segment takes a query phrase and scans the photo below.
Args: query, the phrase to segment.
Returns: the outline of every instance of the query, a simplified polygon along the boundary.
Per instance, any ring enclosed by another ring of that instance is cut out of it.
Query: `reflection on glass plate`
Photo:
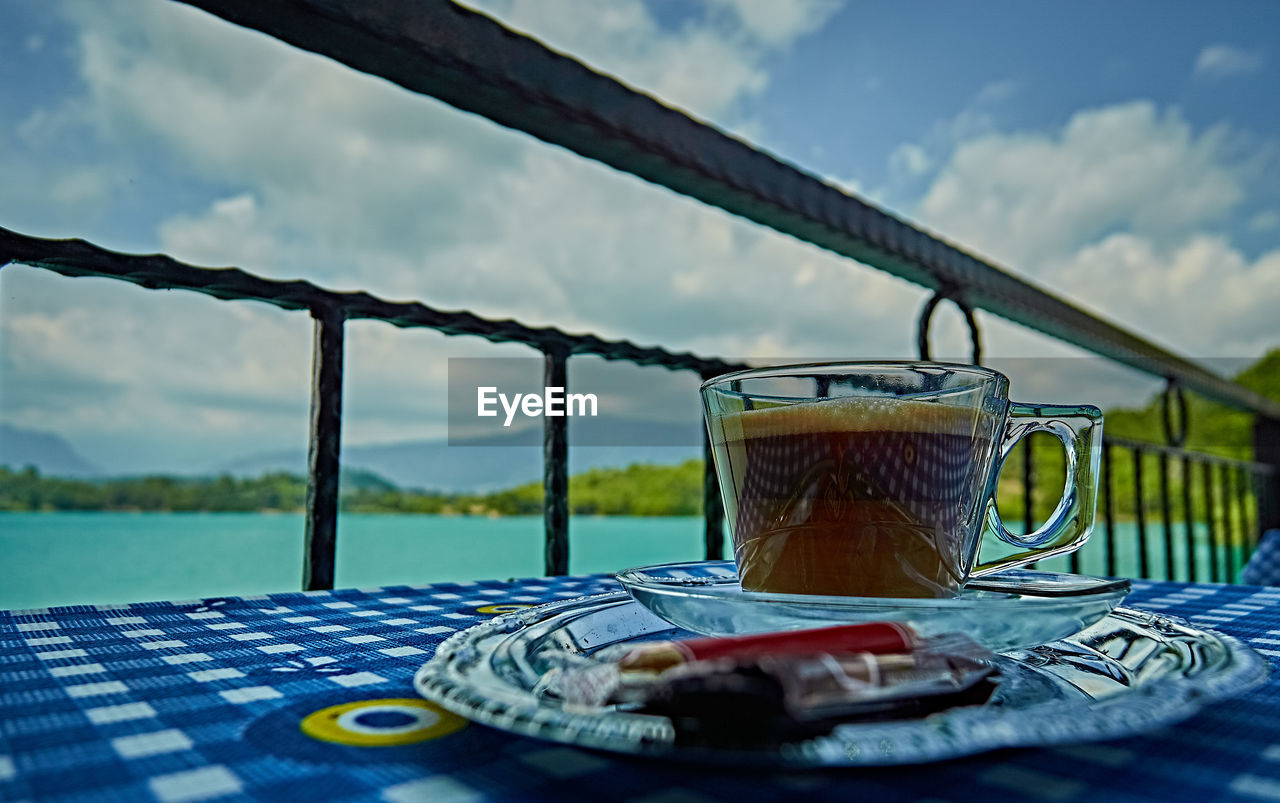
[[[1074,634],[1110,613],[1130,590],[1128,581],[1013,569],[970,582],[957,599],[899,599],[780,594],[742,591],[732,560],[666,564],[621,572],[616,576],[630,595],[645,607],[667,621],[698,634],[723,636],[883,620],[907,622],[925,636],[961,631],[989,649],[999,651],[1036,645]]]
[[[1130,736],[1186,718],[1207,704],[1245,692],[1265,680],[1267,666],[1258,655],[1229,636],[1198,629],[1170,617],[1120,608],[1071,638],[996,657],[1000,678],[994,695],[983,705],[953,708],[921,719],[840,723],[824,735],[751,749],[677,746],[671,721],[664,717],[632,713],[618,707],[573,705],[558,698],[543,681],[553,669],[594,663],[597,652],[644,640],[682,638],[692,635],[653,614],[622,592],[550,604],[491,620],[450,637],[414,677],[419,694],[454,713],[514,733],[591,748],[689,761],[801,767],[893,765],[935,761],[1007,747],[1040,746]]]

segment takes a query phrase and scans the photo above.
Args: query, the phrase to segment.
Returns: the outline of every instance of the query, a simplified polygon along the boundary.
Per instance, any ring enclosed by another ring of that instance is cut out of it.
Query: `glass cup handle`
[[[987,523],[1001,540],[1022,550],[1006,557],[989,562],[978,562],[969,577],[977,577],[1076,550],[1086,541],[1093,528],[1096,511],[1098,480],[1102,447],[1103,416],[1099,408],[1089,405],[1038,405],[1010,402],[1008,427],[1000,448],[999,462],[994,470],[997,479],[1007,459],[1019,441],[1032,433],[1041,431],[1053,434],[1063,443],[1066,451],[1066,478],[1062,497],[1046,523],[1034,532],[1023,534],[1012,533],[1004,525],[997,508],[994,487],[987,508]]]

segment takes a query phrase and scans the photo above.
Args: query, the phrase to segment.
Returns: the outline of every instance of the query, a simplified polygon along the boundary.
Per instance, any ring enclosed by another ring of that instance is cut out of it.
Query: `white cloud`
[[[222,302],[184,292],[163,294],[104,279],[65,279],[42,270],[12,266],[2,270],[4,335],[0,352],[0,369],[4,375],[4,420],[35,429],[55,428],[72,439],[92,459],[134,471],[157,465],[195,470],[207,469],[217,460],[286,440],[305,443],[309,380],[310,326],[305,314],[283,312],[259,304]],[[183,452],[198,452],[203,458],[183,464]]]
[[[530,154],[524,171],[487,186],[467,209],[467,219],[483,221],[487,236],[460,237],[434,261],[469,268],[440,289],[448,301],[503,295],[502,308],[522,319],[678,347],[686,344],[709,352],[761,356],[755,332],[767,329],[792,349],[812,349],[825,342],[843,342],[857,334],[879,342],[875,329],[889,320],[894,301],[908,301],[914,292],[893,279],[639,182],[549,149]],[[866,309],[866,316],[852,327],[845,315],[851,304]],[[512,272],[511,264],[536,266],[536,270]],[[816,275],[820,280],[797,283],[796,278]]]
[[[1128,321],[1157,340],[1193,357],[1256,356],[1280,344],[1280,328],[1276,324],[1276,309],[1280,302],[1280,248],[1250,261],[1223,237],[1197,233],[1174,245],[1162,246],[1147,238],[1125,233],[1111,235],[1078,251],[1055,271],[1059,284],[1080,288],[1094,288],[1095,307],[1116,320]]]
[[[676,106],[722,125],[730,123],[727,113],[740,98],[760,92],[769,80],[762,63],[765,54],[792,46],[796,40],[820,28],[840,6],[838,0],[794,0],[782,4],[768,0],[710,0],[708,12],[675,30],[664,30],[642,0],[617,0],[604,4],[580,0],[483,0],[469,4],[573,57]]]
[[[986,83],[979,91],[970,107],[978,107],[994,105],[1003,102],[1012,98],[1021,90],[1023,85],[1021,81],[1011,78]]]
[[[185,260],[201,265],[243,265],[260,266],[277,264],[284,250],[270,231],[263,230],[259,225],[258,205],[254,196],[246,193],[213,202],[207,211],[198,215],[180,214],[163,222],[158,232],[164,253],[181,254]]]
[[[1060,131],[987,134],[960,144],[918,206],[919,218],[947,236],[1030,277],[1080,305],[1176,351],[1196,356],[1256,356],[1280,343],[1273,310],[1280,306],[1280,250],[1249,260],[1224,234],[1214,234],[1246,195],[1247,179],[1225,144],[1231,132],[1221,127],[1198,133],[1174,110],[1159,111],[1152,103],[1137,102],[1077,112]],[[1257,223],[1267,225],[1265,212]]]
[[[913,143],[902,143],[890,154],[889,165],[891,170],[902,172],[910,176],[917,176],[926,172],[932,165],[931,159],[922,147]]]
[[[1225,44],[1215,44],[1204,48],[1198,55],[1194,68],[1194,74],[1209,78],[1222,78],[1256,73],[1264,66],[1264,59],[1261,52],[1251,51]]]
[[[77,6],[83,74],[91,101],[86,111],[106,140],[123,145],[150,142],[159,156],[179,163],[177,174],[252,191],[256,202],[255,226],[302,243],[286,264],[249,265],[256,270],[296,274],[302,271],[334,274],[336,260],[328,256],[346,248],[374,254],[384,243],[427,243],[442,233],[437,221],[456,206],[457,188],[489,168],[499,170],[517,163],[519,152],[508,135],[383,82],[249,33],[186,6],[145,4],[124,18],[111,6]]]
[[[1022,81],[1011,78],[986,83],[954,114],[934,122],[917,140],[900,143],[889,155],[889,182],[879,193],[892,205],[901,206],[904,200],[916,200],[921,180],[926,178],[961,144],[995,132],[998,108],[1021,90]]]
[[[765,44],[775,47],[787,47],[797,39],[820,28],[840,6],[839,0],[804,0],[780,3],[775,0],[712,0],[714,6],[730,10],[751,34]]]
[[[1243,197],[1243,182],[1222,151],[1223,129],[1196,134],[1176,110],[1160,111],[1150,102],[1134,102],[1077,112],[1059,132],[992,133],[966,141],[955,150],[920,203],[917,214],[928,225],[957,241],[1018,270],[1033,271],[1110,231],[1125,230],[1157,238],[1175,236],[1226,216]],[[1089,288],[1071,288],[1088,294]]]

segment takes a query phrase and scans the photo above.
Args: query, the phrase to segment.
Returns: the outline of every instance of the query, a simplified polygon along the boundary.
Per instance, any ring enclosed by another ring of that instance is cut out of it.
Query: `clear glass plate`
[[[459,715],[513,733],[590,748],[691,762],[798,767],[895,765],[937,761],[1001,748],[1039,746],[1128,737],[1184,719],[1212,702],[1244,693],[1264,681],[1268,666],[1257,654],[1229,636],[1190,626],[1174,618],[1120,608],[1071,638],[995,658],[1001,679],[986,704],[948,709],[921,719],[840,723],[826,734],[756,749],[677,746],[673,724],[664,717],[629,712],[618,707],[573,705],[554,696],[545,680],[553,669],[596,663],[597,653],[645,640],[684,638],[693,635],[660,618],[621,592],[546,605],[497,618],[451,636],[415,675],[415,687],[422,696]]]
[[[660,617],[684,629],[704,635],[723,636],[871,621],[890,620],[908,623],[925,636],[948,632],[963,632],[987,648],[997,652],[1041,644],[1071,635],[1108,615],[1128,593],[1129,581],[1017,569],[994,574],[968,584],[959,597],[944,599],[904,599],[778,594],[742,591],[733,561],[709,561],[667,564],[624,571],[615,576],[635,600]]]

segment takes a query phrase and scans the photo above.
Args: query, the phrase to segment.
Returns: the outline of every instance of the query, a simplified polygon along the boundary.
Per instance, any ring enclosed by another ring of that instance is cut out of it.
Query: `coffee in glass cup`
[[[705,382],[701,391],[715,462],[743,590],[779,593],[885,597],[953,597],[969,578],[1077,549],[1088,537],[1094,518],[1102,420],[1096,406],[1024,405],[1007,399],[1008,379],[980,367],[927,363],[848,363],[792,366],[737,372]],[[1063,498],[1045,526],[1027,535],[1010,534],[998,517],[993,497],[1000,465],[1021,436],[1043,430],[1060,437],[1067,449],[1068,479]],[[976,563],[984,521],[1016,552],[993,562]]]

